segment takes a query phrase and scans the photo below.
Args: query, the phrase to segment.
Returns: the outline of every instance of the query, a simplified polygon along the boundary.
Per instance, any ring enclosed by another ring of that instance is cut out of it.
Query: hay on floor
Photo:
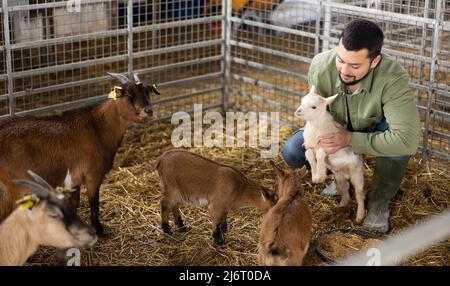
[[[160,195],[157,172],[150,172],[148,164],[165,151],[173,148],[170,140],[172,128],[171,123],[160,123],[130,128],[127,132],[115,160],[113,169],[107,174],[100,192],[100,220],[104,224],[106,235],[99,240],[92,250],[81,250],[81,265],[198,265],[247,266],[256,265],[259,227],[262,216],[253,209],[246,209],[230,214],[228,218],[229,229],[225,237],[225,245],[218,247],[213,246],[211,235],[211,221],[206,209],[189,206],[182,206],[183,219],[190,230],[185,233],[176,232],[172,235],[165,235],[159,227]],[[402,185],[402,190],[394,200],[391,209],[391,228],[390,235],[442,211],[450,206],[449,174],[418,164],[417,160],[412,160],[408,168],[405,180]],[[326,184],[312,184],[309,175],[304,183],[307,198],[313,213],[313,239],[320,233],[330,229],[347,227],[364,228],[355,224],[356,210],[356,201],[352,199],[350,205],[344,208],[338,208],[338,198],[321,196],[320,192]],[[192,151],[222,163],[233,165],[255,180],[272,189],[274,173],[268,159],[261,159],[259,150],[252,148],[188,148]],[[403,263],[407,265],[450,265],[450,239],[432,247]],[[28,265],[61,265],[65,263],[57,258],[55,248],[43,247],[29,259]],[[374,158],[368,158],[365,168],[365,189],[370,192]],[[81,195],[80,215],[89,222],[89,209],[84,188]],[[311,247],[304,265],[324,265]],[[281,142],[285,141],[294,130],[282,127],[280,131]],[[275,161],[283,165],[282,157],[278,156]]]

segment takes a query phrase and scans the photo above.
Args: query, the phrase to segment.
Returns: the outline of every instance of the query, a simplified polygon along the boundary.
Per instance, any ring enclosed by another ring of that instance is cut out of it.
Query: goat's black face
[[[63,198],[64,199],[53,197],[47,201],[47,204],[49,220],[53,220],[57,223],[61,223],[64,227],[69,235],[71,243],[79,247],[92,247],[97,240],[97,236],[94,228],[83,221],[77,214],[70,205],[67,199]]]
[[[136,123],[143,122],[150,120],[153,116],[153,112],[152,105],[150,99],[150,94],[154,92],[158,94],[152,87],[144,85],[143,83],[138,83],[132,82],[122,86],[121,92],[124,99],[121,100],[121,115],[125,117],[131,121]]]

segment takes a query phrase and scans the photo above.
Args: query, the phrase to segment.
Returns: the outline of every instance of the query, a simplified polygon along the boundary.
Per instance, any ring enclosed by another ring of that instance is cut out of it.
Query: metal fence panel
[[[5,50],[8,45],[11,50],[12,72],[8,73],[5,65],[0,74],[1,85],[0,106],[0,115],[31,113],[47,111],[57,108],[65,108],[103,100],[108,93],[111,85],[107,72],[127,73],[132,69],[139,74],[142,80],[159,84],[163,95],[156,99],[155,114],[160,117],[167,117],[175,111],[191,109],[193,102],[204,102],[210,106],[222,104],[222,35],[206,27],[213,21],[222,21],[221,10],[204,11],[203,1],[163,0],[159,1],[79,0],[66,1],[54,0],[30,0],[10,1],[2,0],[7,6],[11,39],[9,43],[2,42],[2,57],[5,58]],[[13,92],[15,108],[11,109],[8,104],[7,80],[10,75],[13,80]]]
[[[381,26],[386,36],[384,51],[396,57],[411,75],[411,88],[421,112],[423,132],[421,147],[423,157],[448,170],[450,135],[450,99],[450,7],[448,1],[410,0],[233,0],[69,0],[2,0],[0,46],[0,118],[16,114],[34,113],[86,104],[103,100],[112,85],[105,72],[138,72],[144,81],[159,83],[163,95],[155,100],[155,114],[160,119],[169,118],[175,111],[192,111],[194,103],[202,103],[204,107],[251,111],[279,111],[282,123],[298,125],[292,114],[307,89],[306,76],[311,59],[319,52],[336,46],[338,37],[344,26],[350,19],[361,18],[373,20]]]
[[[420,149],[423,159],[431,159],[440,168],[448,170],[450,137],[449,132],[450,125],[449,60],[450,34],[450,8],[447,1],[427,1],[373,0],[363,1],[335,0],[313,1],[306,0],[292,1],[260,0],[234,8],[232,20],[234,26],[230,43],[232,50],[231,82],[230,86],[232,102],[236,108],[246,110],[281,111],[280,119],[295,126],[299,123],[293,118],[293,111],[299,104],[300,98],[307,90],[306,78],[309,64],[313,56],[319,52],[336,46],[341,32],[346,23],[353,19],[360,18],[371,20],[379,24],[385,33],[385,43],[383,51],[395,57],[407,70],[411,76],[410,85],[421,114],[423,131]]]

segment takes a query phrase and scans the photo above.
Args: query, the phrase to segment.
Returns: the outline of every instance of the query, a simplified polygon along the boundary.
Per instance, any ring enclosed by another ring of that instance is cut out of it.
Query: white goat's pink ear
[[[315,85],[312,85],[310,89],[310,93],[314,93],[315,94],[316,93],[316,89]]]
[[[339,94],[336,94],[336,95],[329,97],[325,98],[326,104],[328,105],[332,103],[336,99]]]

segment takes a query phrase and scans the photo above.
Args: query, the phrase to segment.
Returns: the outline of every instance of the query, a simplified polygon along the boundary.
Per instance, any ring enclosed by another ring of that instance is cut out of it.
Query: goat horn
[[[133,72],[133,77],[136,84],[141,84],[141,80],[139,78],[137,73]]]
[[[123,75],[122,74],[114,73],[107,72],[110,76],[120,81],[122,85],[123,84],[126,84],[130,82],[130,79]]]
[[[37,183],[30,180],[27,180],[22,179],[18,180],[14,180],[15,183],[26,187],[39,198],[42,199],[46,199],[49,197],[50,193],[50,192],[41,185]]]
[[[48,190],[52,190],[53,188],[50,184],[41,177],[32,171],[32,170],[28,170],[27,173],[38,183],[46,189]]]

